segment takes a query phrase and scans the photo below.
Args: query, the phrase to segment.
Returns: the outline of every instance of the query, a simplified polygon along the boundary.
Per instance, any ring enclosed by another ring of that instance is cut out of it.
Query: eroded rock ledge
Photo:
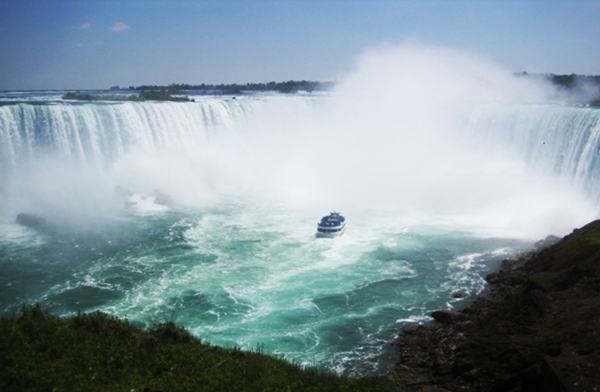
[[[458,311],[442,310],[433,313],[434,322],[430,325],[409,327],[404,330],[399,340],[400,360],[394,371],[402,383],[421,391],[600,391],[600,221],[595,221],[561,239],[550,237],[536,244],[537,249],[515,259],[505,260],[501,269],[486,278],[491,286],[488,293],[477,299],[466,308]]]

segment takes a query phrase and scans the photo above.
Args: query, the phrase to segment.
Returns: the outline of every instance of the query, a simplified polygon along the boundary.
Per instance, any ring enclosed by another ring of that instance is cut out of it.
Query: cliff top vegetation
[[[600,107],[600,75],[593,76],[589,75],[583,75],[571,74],[567,75],[545,74],[530,74],[526,72],[522,72],[515,75],[535,79],[539,79],[546,80],[552,83],[558,90],[567,92],[584,103],[596,107]]]
[[[429,326],[408,329],[400,340],[401,359],[396,369],[397,377],[417,390],[504,391],[595,391],[600,384],[600,221],[595,221],[561,239],[554,238],[550,247],[543,245],[517,259],[505,260],[501,270],[491,274],[486,278],[491,285],[490,291],[461,311],[442,310],[431,314],[438,321]]]
[[[294,93],[302,91],[308,92],[319,91],[328,91],[334,86],[334,82],[305,81],[307,80],[297,81],[289,80],[291,81],[279,82],[272,81],[267,83],[226,84],[201,84],[197,85],[185,84],[171,84],[167,86],[153,85],[143,85],[134,88],[137,90],[165,90],[171,93],[177,93],[183,91],[192,91],[208,93],[227,94],[240,94],[246,92],[262,92],[273,91],[283,93]]]
[[[381,379],[349,378],[311,368],[303,368],[282,358],[266,355],[259,346],[253,353],[234,348],[223,348],[204,343],[173,322],[160,323],[147,330],[142,330],[123,320],[98,312],[63,318],[56,317],[35,306],[24,306],[19,314],[0,318],[0,389],[8,391],[139,391],[303,391],[387,391],[398,390],[391,382]]]
[[[165,90],[155,90],[153,91],[142,91],[138,94],[124,95],[119,95],[113,94],[107,95],[101,94],[97,95],[93,94],[76,92],[68,92],[62,96],[63,100],[94,101],[162,101],[185,102],[194,101],[186,96],[175,96]]]

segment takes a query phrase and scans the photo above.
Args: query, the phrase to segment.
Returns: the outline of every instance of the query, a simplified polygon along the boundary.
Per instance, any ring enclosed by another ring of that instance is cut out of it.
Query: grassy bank
[[[148,330],[140,330],[127,322],[99,312],[64,318],[54,316],[36,306],[24,306],[19,314],[0,319],[0,391],[142,391],[146,388],[153,390],[172,391],[384,391],[399,390],[388,381],[350,378],[303,368],[282,359],[263,354],[258,349],[254,352],[245,352],[238,349],[226,349],[203,343],[172,322],[158,324]]]

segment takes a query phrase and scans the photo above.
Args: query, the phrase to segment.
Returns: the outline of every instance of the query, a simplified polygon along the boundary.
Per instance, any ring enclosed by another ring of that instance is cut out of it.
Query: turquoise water
[[[393,100],[388,93],[312,95],[195,96],[196,102],[81,103],[60,101],[60,92],[0,94],[0,313],[15,313],[23,303],[39,303],[57,316],[99,310],[144,326],[174,320],[208,343],[282,355],[293,361],[351,375],[379,374],[390,370],[397,358],[393,344],[402,326],[429,321],[432,310],[460,306],[485,290],[484,277],[502,262],[549,234],[563,235],[597,216],[597,143],[600,133],[600,115],[593,109],[523,104],[428,106],[429,97],[420,102],[408,92],[394,90]],[[347,230],[341,238],[315,238],[317,222],[335,208],[347,218]],[[16,224],[17,213],[36,213],[47,219],[46,227],[35,229]],[[156,189],[173,199],[168,205],[154,203]],[[566,129],[575,136],[554,142]]]
[[[79,233],[57,227],[42,233],[7,220],[2,221],[0,293],[0,307],[6,312],[15,311],[21,303],[38,302],[53,313],[65,315],[80,311],[102,310],[144,326],[157,322],[175,320],[206,342],[251,350],[260,347],[269,353],[280,354],[299,363],[327,368],[346,374],[377,374],[390,369],[397,357],[391,343],[403,325],[427,321],[431,310],[461,305],[451,294],[458,293],[471,297],[484,289],[484,276],[498,266],[501,260],[530,245],[524,241],[484,237],[449,229],[382,219],[371,221],[368,216],[348,216],[347,232],[340,239],[315,238],[317,217],[295,210],[232,204],[208,210],[156,208],[151,211],[131,208],[103,227]]]

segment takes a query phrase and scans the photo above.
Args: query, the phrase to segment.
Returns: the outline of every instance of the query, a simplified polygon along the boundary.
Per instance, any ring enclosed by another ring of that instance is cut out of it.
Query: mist
[[[123,201],[114,194],[115,187],[120,186],[142,196],[159,191],[172,197],[175,206],[206,208],[233,202],[253,206],[276,205],[305,214],[313,220],[333,209],[340,210],[350,217],[366,219],[384,216],[401,222],[416,221],[428,224],[445,224],[483,233],[535,239],[551,234],[563,235],[597,216],[593,201],[566,178],[533,170],[509,144],[500,143],[502,129],[473,127],[472,117],[479,109],[497,106],[544,104],[556,96],[556,91],[547,83],[519,77],[486,58],[452,49],[408,42],[400,45],[387,45],[369,50],[358,60],[354,70],[343,77],[331,94],[301,97],[281,96],[267,98],[239,97],[236,104],[228,98],[224,105],[240,105],[251,101],[252,110],[234,118],[226,117],[216,126],[201,129],[197,120],[189,120],[174,112],[171,119],[162,119],[150,130],[147,120],[126,119],[138,130],[149,133],[108,162],[57,157],[37,158],[33,164],[21,169],[3,186],[4,204],[11,212],[35,212],[72,226],[94,224],[123,211]],[[164,140],[151,144],[151,134],[161,133]],[[120,135],[121,140],[136,138]]]
[[[340,153],[336,158],[324,159],[313,168],[326,168],[337,200],[343,200],[355,208],[363,207],[378,208],[401,215],[417,215],[424,219],[455,218],[455,222],[466,222],[475,227],[487,228],[496,234],[505,234],[534,238],[550,234],[565,234],[597,215],[594,205],[583,192],[564,178],[531,170],[523,159],[506,144],[489,142],[502,139],[502,135],[488,135],[503,130],[474,128],[468,126],[470,115],[480,109],[488,107],[546,104],[556,96],[554,88],[546,82],[514,77],[513,73],[484,58],[447,48],[408,43],[398,46],[384,46],[370,51],[361,58],[354,72],[339,85],[327,107],[323,128],[312,139],[321,141],[319,145],[335,145]]]
[[[316,215],[335,208],[360,217],[396,217],[399,222],[414,221],[436,225],[441,223],[489,234],[538,239],[549,234],[564,235],[596,216],[594,204],[581,190],[564,178],[548,173],[535,172],[509,145],[490,141],[502,140],[502,135],[489,135],[503,130],[474,128],[469,125],[470,116],[479,109],[495,105],[513,106],[549,103],[557,95],[551,84],[516,77],[509,71],[485,58],[447,48],[406,43],[398,46],[383,46],[364,53],[354,71],[345,77],[327,99],[311,108],[289,107],[282,103],[270,106],[227,136],[211,141],[192,158],[195,162],[186,169],[174,170],[180,173],[191,173],[196,166],[202,173],[202,180],[192,187],[197,195],[215,195],[264,203],[281,204]]]

